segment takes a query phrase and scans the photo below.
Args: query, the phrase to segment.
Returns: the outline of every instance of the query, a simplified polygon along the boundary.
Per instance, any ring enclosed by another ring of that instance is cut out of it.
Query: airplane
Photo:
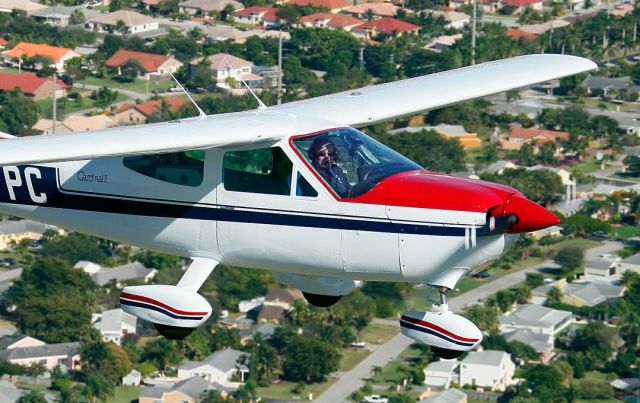
[[[441,299],[428,311],[405,311],[400,320],[402,333],[430,346],[438,357],[453,358],[480,345],[483,333],[471,321],[448,310],[446,295],[463,276],[477,273],[501,257],[520,234],[554,225],[559,219],[512,187],[431,172],[360,132],[359,127],[597,69],[596,63],[574,56],[543,54],[522,56],[384,84],[243,112],[193,118],[75,134],[45,135],[20,138],[2,133],[0,144],[0,208],[2,212],[149,249],[193,259],[177,285],[126,286],[119,297],[122,310],[152,323],[164,337],[182,339],[210,317],[213,308],[197,291],[218,264],[273,271],[279,281],[301,291],[308,302],[323,308],[334,304],[365,281],[409,282],[437,288]]]

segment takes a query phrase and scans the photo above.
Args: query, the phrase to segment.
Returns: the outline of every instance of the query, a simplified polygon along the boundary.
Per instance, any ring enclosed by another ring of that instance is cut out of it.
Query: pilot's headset
[[[323,136],[315,139],[312,143],[307,153],[308,160],[314,163],[316,155],[319,150],[328,145],[332,145],[335,151],[334,161],[337,163],[339,160],[339,155],[338,150],[334,143],[327,137]]]

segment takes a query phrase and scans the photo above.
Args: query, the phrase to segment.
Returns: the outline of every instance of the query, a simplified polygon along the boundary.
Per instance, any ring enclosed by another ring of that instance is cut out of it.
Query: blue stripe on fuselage
[[[90,193],[80,194],[62,193],[58,187],[55,168],[36,166],[42,177],[32,180],[32,186],[35,194],[47,194],[47,203],[40,204],[33,201],[27,186],[24,171],[28,166],[18,166],[23,185],[12,187],[15,195],[15,201],[10,198],[5,175],[0,175],[0,203],[5,203],[47,207],[64,209],[156,217],[191,219],[286,226],[366,231],[371,232],[396,233],[444,236],[464,236],[465,228],[439,225],[396,223],[371,219],[361,219],[354,217],[344,218],[340,216],[318,215],[303,215],[298,212],[279,211],[260,209],[249,210],[230,206],[209,206],[178,204],[173,201],[164,200],[116,199]]]

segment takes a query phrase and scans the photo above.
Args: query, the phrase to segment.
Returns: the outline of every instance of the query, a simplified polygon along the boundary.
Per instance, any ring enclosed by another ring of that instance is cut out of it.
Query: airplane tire
[[[187,337],[195,329],[193,328],[179,327],[160,324],[154,322],[154,326],[160,334],[168,339],[175,340],[181,340]]]
[[[452,359],[457,358],[462,355],[465,351],[462,351],[447,349],[431,346],[431,348],[434,354],[438,357],[444,359]]]
[[[323,308],[332,306],[340,300],[342,296],[334,296],[315,294],[311,293],[303,292],[303,294],[308,303],[317,307]]]

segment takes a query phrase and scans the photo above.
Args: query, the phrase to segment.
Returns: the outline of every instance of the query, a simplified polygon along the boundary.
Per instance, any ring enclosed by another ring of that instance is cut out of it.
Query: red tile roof
[[[133,60],[137,61],[146,73],[150,73],[157,72],[160,66],[168,60],[171,56],[125,50],[119,50],[106,61],[107,66],[112,67],[118,67],[126,64],[129,60]]]
[[[363,21],[357,18],[350,16],[341,14],[323,13],[315,13],[300,18],[298,22],[302,24],[307,23],[317,22],[316,21],[328,20],[327,26],[328,25],[332,27],[340,28],[352,26],[364,23]]]
[[[522,39],[526,41],[532,41],[536,39],[537,35],[515,28],[506,30],[505,35],[510,37],[515,40],[519,40]]]
[[[71,49],[40,44],[21,42],[17,44],[10,50],[5,53],[6,56],[19,58],[26,54],[27,57],[44,56],[51,58],[55,63],[59,62],[62,57],[72,50]]]
[[[503,0],[503,4],[510,5],[516,7],[525,7],[534,4],[543,2],[543,0]]]
[[[509,137],[514,138],[524,139],[525,140],[535,138],[538,143],[545,143],[551,141],[557,141],[558,139],[569,140],[569,133],[567,132],[546,130],[534,128],[523,128],[515,126],[510,128]]]
[[[352,4],[345,0],[289,0],[288,4],[292,4],[302,6],[311,6],[319,8],[325,8],[330,10],[334,10],[348,7]]]
[[[274,20],[278,19],[277,14],[278,10],[277,8],[262,6],[253,6],[240,10],[234,11],[233,15],[248,17],[257,14],[264,13],[263,18],[269,20]]]
[[[2,38],[0,38],[0,46],[4,46],[7,45],[8,41]]]
[[[153,100],[138,104],[134,104],[126,103],[121,106],[115,113],[117,114],[131,109],[135,109],[145,116],[149,117],[153,115],[160,107],[163,100],[167,102],[170,111],[176,112],[182,108],[186,104],[186,100],[180,97],[175,96],[171,97],[168,97],[156,100]]]
[[[390,17],[382,18],[370,21],[355,27],[353,29],[362,30],[374,29],[377,31],[382,33],[391,34],[394,32],[406,32],[415,31],[421,28],[416,25],[409,23]]]
[[[39,77],[35,74],[31,73],[14,74],[0,73],[0,91],[11,91],[17,88],[18,89],[25,94],[34,94],[36,90],[48,81],[52,81],[51,78],[45,78]],[[69,89],[72,87],[57,79],[56,83],[59,88]]]

